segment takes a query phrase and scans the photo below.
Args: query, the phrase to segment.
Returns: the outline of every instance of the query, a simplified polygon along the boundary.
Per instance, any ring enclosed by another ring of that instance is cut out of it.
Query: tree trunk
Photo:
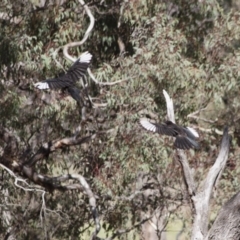
[[[220,239],[236,240],[240,239],[240,192],[239,192],[233,196],[222,208],[219,212],[219,213],[214,223],[209,232],[207,239],[215,240]]]

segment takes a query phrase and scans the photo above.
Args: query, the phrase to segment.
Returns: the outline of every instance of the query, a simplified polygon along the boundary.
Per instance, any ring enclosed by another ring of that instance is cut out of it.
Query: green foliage
[[[239,169],[239,110],[240,22],[239,10],[225,8],[224,1],[174,1],[138,0],[134,1],[103,1],[104,4],[89,2],[89,6],[96,20],[93,31],[84,46],[69,49],[69,53],[76,57],[83,51],[90,51],[94,57],[91,68],[99,82],[125,81],[110,86],[93,84],[89,78],[89,94],[99,103],[106,103],[106,107],[97,109],[88,109],[88,113],[94,120],[83,127],[81,134],[85,136],[94,132],[105,132],[88,144],[54,152],[49,158],[37,165],[38,172],[50,176],[65,174],[71,172],[78,172],[85,177],[98,197],[98,206],[106,234],[110,234],[119,229],[139,223],[140,212],[147,209],[152,211],[158,208],[160,203],[168,208],[170,213],[181,214],[176,210],[169,207],[173,202],[182,201],[184,194],[181,178],[181,170],[173,158],[172,139],[155,135],[144,131],[137,122],[140,117],[153,116],[160,122],[165,120],[166,108],[162,90],[165,89],[174,100],[176,119],[179,123],[190,123],[199,129],[201,149],[197,151],[188,151],[187,156],[191,166],[195,171],[196,180],[200,180],[205,176],[205,172],[213,163],[217,156],[221,136],[207,131],[215,128],[222,130],[224,125],[228,124],[233,135],[233,142],[230,158],[219,189],[219,198],[215,199],[216,209],[227,199],[226,193],[235,192],[239,183],[238,175]],[[10,19],[0,19],[1,28],[0,33],[0,112],[1,124],[16,134],[21,141],[22,152],[30,146],[30,155],[35,153],[43,143],[57,139],[72,136],[81,119],[78,108],[73,100],[60,92],[50,93],[33,89],[32,84],[37,81],[54,76],[68,68],[71,64],[64,59],[61,52],[54,56],[55,50],[65,44],[82,39],[90,21],[77,1],[68,1],[60,5],[50,5],[42,8],[30,1],[23,5],[15,4],[9,0],[5,0],[0,5],[1,12],[7,12]],[[7,210],[15,217],[11,221],[12,227],[20,224],[19,239],[33,239],[36,235],[40,239],[47,239],[45,232],[49,239],[76,239],[85,235],[92,226],[92,220],[87,197],[77,192],[55,192],[46,195],[47,213],[42,224],[39,217],[41,206],[41,195],[35,192],[28,194],[15,187],[11,179],[4,175],[2,189],[9,189]],[[145,173],[153,183],[155,189],[159,190],[158,195],[152,196],[145,202],[137,196],[132,200],[125,201],[122,197],[131,196],[138,188],[142,179]],[[120,56],[118,42],[120,36],[123,41],[126,52]],[[5,233],[9,226],[2,220],[0,227],[1,233]],[[97,123],[95,115],[97,111],[106,120]],[[188,118],[188,115],[196,111],[200,112],[196,118]],[[20,22],[14,23],[14,17],[20,18]],[[137,238],[139,232],[137,228],[134,233]],[[1,199],[5,199],[5,194],[1,193]],[[56,63],[57,59],[64,69]],[[174,196],[169,190],[174,190]]]

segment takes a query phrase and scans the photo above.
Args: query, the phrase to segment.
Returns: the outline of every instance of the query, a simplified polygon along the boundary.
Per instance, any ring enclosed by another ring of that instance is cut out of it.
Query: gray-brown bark
[[[237,192],[231,199],[227,201],[220,211],[213,225],[212,226],[206,239],[217,240],[223,239],[234,240],[240,239],[240,192]]]
[[[226,126],[223,136],[220,150],[217,158],[214,164],[210,169],[207,176],[204,181],[202,189],[195,192],[195,186],[193,173],[191,172],[189,164],[185,155],[182,150],[177,150],[178,154],[178,160],[182,166],[183,172],[184,181],[190,197],[193,207],[192,215],[193,213],[193,224],[191,240],[200,240],[205,239],[208,232],[209,215],[210,205],[210,200],[212,193],[213,187],[216,186],[226,165],[227,160],[229,151],[230,143],[230,137],[228,133],[228,129]],[[165,90],[163,92],[166,100],[167,106],[168,118],[174,123],[174,112],[172,99],[169,96]],[[229,226],[232,228],[233,235],[235,231],[233,229],[234,228],[238,229],[236,225],[232,222],[235,217],[231,217],[231,211],[227,214],[228,208],[224,207],[226,208],[226,212],[225,216],[229,216]],[[211,238],[214,239],[231,239],[228,237],[219,238]],[[221,224],[216,223],[216,228],[221,228]],[[234,239],[239,239],[237,238],[231,238]]]
[[[195,211],[194,222],[192,232],[192,240],[204,239],[207,234],[208,230],[209,215],[210,207],[210,201],[214,185],[216,187],[219,179],[225,167],[228,157],[229,150],[230,144],[230,137],[228,133],[228,128],[225,128],[219,154],[214,164],[210,169],[207,176],[204,181],[203,188],[195,195],[197,196],[192,197],[194,204],[196,213]]]

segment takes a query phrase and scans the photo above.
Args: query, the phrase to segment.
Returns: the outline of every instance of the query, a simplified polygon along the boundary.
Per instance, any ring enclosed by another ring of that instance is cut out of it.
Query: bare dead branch
[[[91,239],[95,239],[95,238],[100,230],[101,228],[101,227],[98,214],[97,208],[96,199],[89,185],[85,179],[84,177],[79,174],[69,174],[69,177],[72,179],[78,180],[80,184],[81,184],[85,191],[85,192],[88,196],[89,200],[89,204],[91,208],[91,210],[95,224],[95,230],[93,234],[92,235]]]
[[[46,207],[45,200],[45,194],[46,192],[42,189],[37,188],[29,185],[26,180],[22,179],[23,178],[18,177],[8,168],[2,164],[0,164],[0,167],[6,170],[15,180],[14,185],[19,188],[25,191],[29,191],[40,192],[42,193],[42,205],[40,213],[40,218],[42,223],[43,221],[43,216],[45,216]],[[20,185],[19,185],[19,181],[20,182],[26,185],[28,187],[24,187]]]
[[[178,150],[177,148],[177,159],[180,163],[182,168],[183,173],[183,177],[186,188],[188,191],[190,197],[195,195],[196,191],[195,181],[194,180],[193,175],[187,160],[186,156],[183,151],[184,150]]]
[[[84,35],[83,39],[80,41],[75,42],[71,42],[65,45],[58,48],[53,52],[52,56],[56,63],[63,68],[59,61],[56,58],[57,55],[60,49],[63,48],[63,53],[66,58],[73,62],[77,61],[76,60],[76,58],[75,58],[70,55],[69,56],[68,49],[71,47],[75,47],[80,46],[86,41],[94,26],[95,19],[90,10],[83,0],[78,0],[79,2],[84,8],[90,20],[90,22],[89,26]]]
[[[199,116],[196,115],[200,113],[200,112],[205,110],[207,108],[203,108],[201,109],[187,115],[189,116],[186,117],[198,120],[200,120],[210,123],[214,123],[218,120],[211,120],[203,118],[202,118]]]
[[[68,50],[69,47],[74,47],[82,45],[87,39],[92,30],[94,26],[95,19],[90,10],[83,0],[78,0],[79,2],[84,8],[90,20],[90,23],[88,29],[86,31],[84,36],[82,40],[77,42],[73,42],[69,43],[64,46],[63,47],[63,53],[66,58],[74,62],[77,60],[73,57],[69,55]]]
[[[83,0],[79,0],[79,2],[84,8],[88,16],[89,16],[90,22],[89,26],[82,40],[77,42],[71,42],[55,50],[52,56],[58,65],[59,65],[63,68],[62,66],[56,59],[57,54],[60,49],[63,48],[63,53],[66,58],[73,62],[77,61],[75,60],[77,59],[69,55],[68,50],[70,47],[74,47],[82,45],[87,39],[92,30],[94,26],[95,19],[90,10]],[[113,82],[107,82],[103,83],[99,82],[98,81],[94,76],[90,69],[88,67],[88,73],[92,80],[97,84],[102,85],[106,85],[110,86],[113,85],[126,81],[130,80],[129,79],[125,79]],[[121,42],[123,46],[125,45]]]
[[[184,179],[189,195],[190,195],[195,212],[194,221],[192,232],[192,240],[199,240],[204,239],[207,233],[208,222],[209,204],[211,195],[214,185],[216,185],[225,167],[228,158],[229,146],[229,137],[228,130],[229,129],[225,128],[224,132],[220,151],[217,159],[215,163],[210,170],[204,182],[202,191],[201,191],[196,194],[196,189],[193,176],[191,172],[190,167],[184,154],[182,150],[177,150],[178,160],[182,166]],[[174,117],[173,106],[172,101],[165,90],[164,94],[167,104],[168,114],[168,118],[172,121],[174,121]]]
[[[239,213],[240,205],[240,192],[237,192],[231,199],[227,201],[219,212],[217,217],[209,232],[209,233],[205,239],[205,240],[232,239],[240,239],[240,227],[239,229],[240,223],[240,217]]]
[[[173,101],[165,90],[163,90],[163,93],[166,101],[167,109],[167,113],[168,119],[174,123],[175,123],[175,119],[174,110]]]
[[[199,130],[203,132],[209,133],[213,134],[212,133],[219,135],[223,135],[224,133],[224,131],[221,131],[216,128],[207,129],[205,128],[198,127]],[[228,132],[231,134],[231,131]]]
[[[204,188],[208,196],[209,199],[214,186],[216,187],[217,180],[220,178],[224,169],[225,168],[228,157],[230,144],[230,136],[228,132],[228,127],[225,127],[223,134],[223,136],[220,151],[218,156],[214,164],[211,168],[208,174],[204,184]]]
[[[94,239],[100,230],[101,228],[97,210],[96,199],[89,185],[83,176],[82,176],[78,174],[70,174],[62,175],[58,177],[47,177],[40,174],[38,174],[31,168],[27,167],[23,167],[23,171],[25,175],[29,176],[29,179],[36,183],[40,184],[41,181],[42,184],[52,184],[52,188],[56,187],[56,189],[66,190],[73,189],[81,189],[87,195],[89,199],[89,203],[95,224],[95,230],[93,234],[92,235],[92,239]],[[46,209],[45,196],[46,191],[43,190],[35,187],[30,186],[25,180],[16,176],[12,171],[2,164],[0,164],[0,168],[1,167],[6,170],[9,174],[15,178],[15,180],[14,184],[19,188],[23,189],[25,191],[34,191],[41,192],[42,194],[42,205],[40,213],[40,217],[42,223],[43,221],[43,216],[47,215],[45,214]],[[79,184],[72,184],[64,186],[62,186],[58,183],[65,181],[71,179],[78,180]],[[19,185],[19,181],[20,182],[24,184],[28,186],[26,187]]]
[[[129,78],[123,79],[113,82],[99,82],[94,76],[90,69],[88,68],[87,70],[89,75],[93,81],[97,84],[102,85],[110,86],[121,83],[122,82],[128,81],[131,79]],[[130,78],[132,79],[137,78],[135,77],[137,76],[133,76],[133,77]]]
[[[92,235],[92,239],[94,239],[97,235],[101,228],[97,209],[96,198],[91,189],[89,185],[83,176],[79,174],[68,174],[57,177],[53,177],[49,178],[45,176],[43,176],[39,174],[38,176],[39,178],[42,182],[50,184],[51,183],[53,188],[60,190],[71,190],[78,189],[82,191],[88,196],[89,200],[89,204],[91,208],[92,215],[95,223],[95,230]],[[78,180],[79,184],[71,184],[63,186],[58,183],[65,181],[70,179]]]
[[[11,211],[10,211],[4,207],[6,207],[6,205],[9,205],[8,201],[9,195],[9,191],[6,187],[6,189],[2,189],[1,191],[4,197],[4,204],[1,205],[4,206],[2,210],[2,220],[3,218],[2,224],[7,227],[7,230],[5,236],[4,240],[5,239],[10,239],[14,240],[17,239],[15,230],[16,230],[12,225],[12,221],[13,217]]]
[[[94,135],[88,136],[81,138],[72,137],[60,139],[60,140],[51,141],[42,145],[35,155],[33,155],[30,159],[25,162],[24,163],[23,165],[31,167],[32,166],[38,161],[46,157],[52,152],[56,151],[57,149],[61,149],[70,146],[79,145],[87,142],[94,138],[96,135],[95,133]]]
[[[204,239],[207,233],[208,227],[208,221],[209,205],[210,199],[213,189],[221,175],[225,167],[228,157],[229,150],[230,144],[230,137],[228,133],[228,128],[226,128],[225,127],[220,150],[219,154],[214,164],[210,169],[206,178],[204,182],[203,189],[196,196],[192,197],[194,204],[196,212],[196,214],[194,218],[194,221],[192,233],[192,239]]]
[[[194,195],[196,189],[194,180],[193,175],[190,168],[189,164],[183,150],[177,149],[177,159],[181,165],[181,166],[183,170],[183,176],[185,185],[190,197]],[[163,90],[163,93],[166,101],[167,109],[167,115],[169,120],[175,123],[173,101],[165,90]]]

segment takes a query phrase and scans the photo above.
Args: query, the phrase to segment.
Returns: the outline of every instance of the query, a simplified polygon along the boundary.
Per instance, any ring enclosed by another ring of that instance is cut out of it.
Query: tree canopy
[[[201,189],[201,183],[219,155],[221,143],[229,139],[223,127],[228,126],[231,137],[231,144],[227,162],[220,174],[211,203],[210,221],[208,228],[212,226],[218,211],[239,189],[240,102],[239,97],[240,69],[240,5],[238,0],[173,0],[169,1],[145,0],[122,1],[118,0],[86,1],[66,0],[27,0],[21,1],[3,0],[0,4],[0,159],[2,173],[1,190],[1,212],[0,235],[2,239],[52,239],[94,239],[101,228],[98,238],[141,239],[164,239],[170,222],[180,218],[184,226],[179,234],[191,235],[189,214],[192,210],[191,196],[182,177],[184,168],[177,159],[171,138],[147,132],[139,125],[139,118],[144,117],[163,123],[168,117],[163,89],[173,100],[176,122],[183,126],[190,126],[197,130],[200,136],[200,149],[184,151],[196,183],[196,190]],[[66,91],[42,91],[34,87],[34,83],[50,78],[61,76],[82,53],[88,51],[94,56],[86,78],[77,83],[86,104],[82,106],[72,99]]]

